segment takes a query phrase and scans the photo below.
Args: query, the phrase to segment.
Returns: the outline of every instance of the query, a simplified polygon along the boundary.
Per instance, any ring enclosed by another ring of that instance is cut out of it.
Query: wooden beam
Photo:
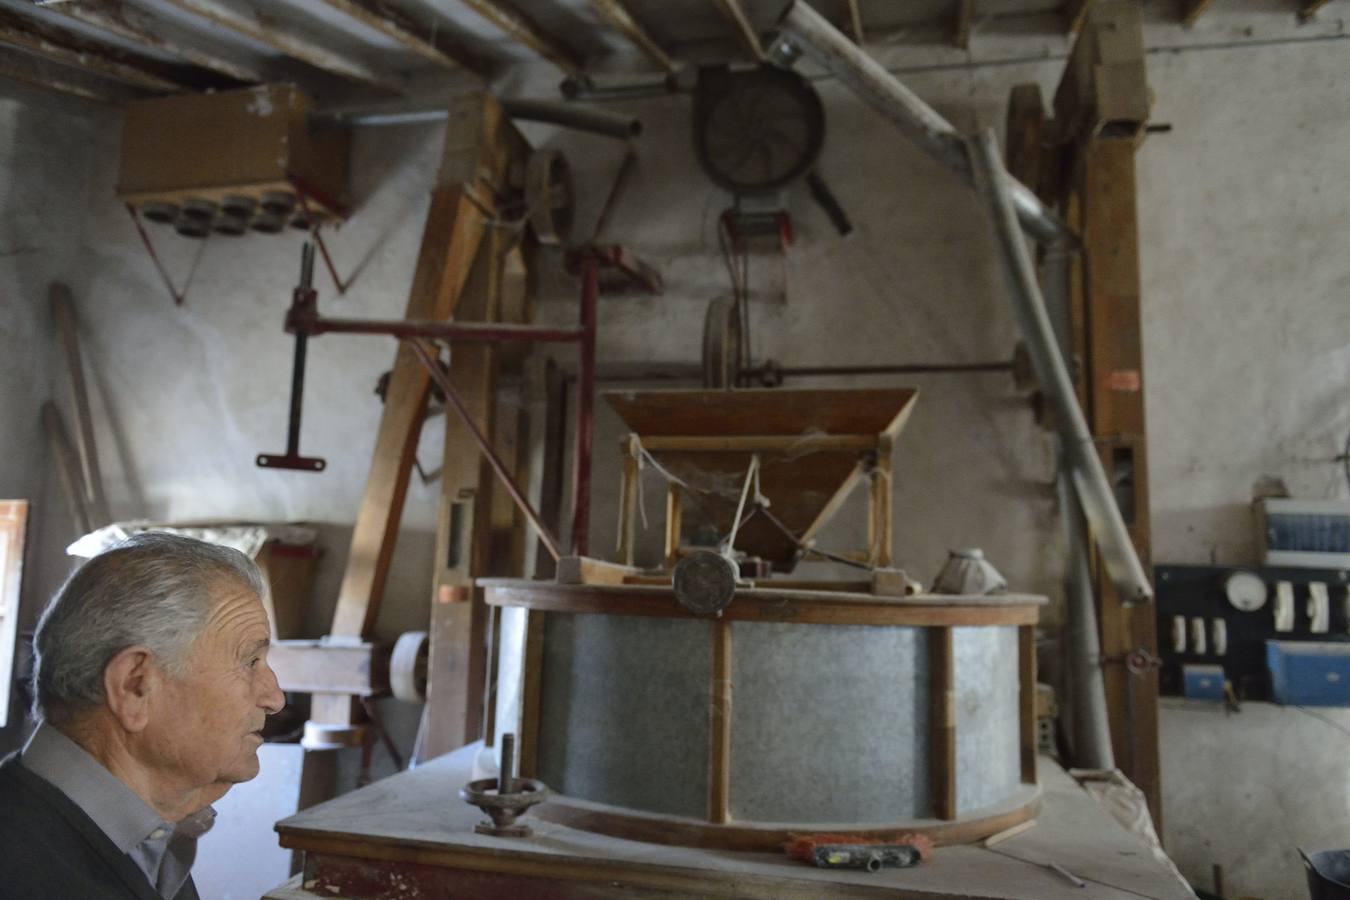
[[[367,0],[318,0],[323,4],[396,41],[412,52],[445,69],[465,69],[481,76],[485,70],[481,62],[465,60],[463,49],[449,46],[448,42],[436,35],[433,29],[423,29],[386,4]],[[422,30],[430,32],[427,37],[420,34]]]
[[[929,792],[933,818],[951,820],[957,818],[956,725],[955,681],[952,628],[943,626],[927,629],[930,681],[929,687],[930,775]]]
[[[764,62],[767,58],[759,36],[755,31],[739,0],[716,0],[717,4],[732,27],[741,43],[755,62]]]
[[[677,70],[672,60],[649,33],[632,15],[622,0],[591,0],[592,7],[613,27],[622,34],[660,68],[668,73],[673,73]]]
[[[16,15],[0,7],[0,41],[36,55],[98,75],[141,88],[161,92],[176,92],[183,89],[183,85],[159,71],[150,63],[138,60],[117,49],[92,43],[73,34],[37,21]]]
[[[523,44],[564,71],[569,76],[583,80],[586,75],[580,60],[571,49],[557,43],[526,15],[498,0],[463,0],[464,4],[499,28],[514,40]]]
[[[164,0],[176,8],[205,20],[212,24],[245,36],[285,55],[336,75],[382,88],[396,94],[406,93],[403,80],[376,70],[344,54],[329,49],[311,40],[286,31],[266,21],[254,11],[245,12],[206,0]]]
[[[1180,0],[1180,15],[1182,23],[1185,27],[1191,27],[1210,6],[1213,0]]]
[[[159,24],[141,10],[113,0],[68,0],[43,7],[145,47],[171,55],[197,66],[243,83],[261,83],[267,80],[263,74],[252,68],[177,42],[163,35]]]
[[[726,823],[729,818],[729,803],[731,759],[731,727],[733,703],[731,621],[721,617],[713,624],[714,634],[710,713],[709,821],[713,823]]]
[[[852,37],[859,46],[863,45],[865,38],[864,25],[858,0],[845,0],[845,5]]]
[[[268,651],[268,663],[275,673],[282,690],[310,693],[343,693],[356,696],[373,696],[389,692],[389,666],[391,646],[368,643],[325,645],[318,641],[300,640],[275,641]]]
[[[975,0],[956,0],[955,22],[953,40],[955,46],[960,49],[965,50],[969,49],[970,37],[975,11]]]

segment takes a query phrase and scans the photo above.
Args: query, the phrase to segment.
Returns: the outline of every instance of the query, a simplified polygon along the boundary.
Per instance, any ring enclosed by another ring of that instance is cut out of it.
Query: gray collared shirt
[[[133,791],[69,737],[44,722],[35,731],[22,752],[22,765],[61,791],[85,813],[123,853],[132,859],[161,897],[172,900],[186,881],[196,854],[196,841],[214,824],[215,810],[209,806],[186,817],[175,825],[164,820]]]

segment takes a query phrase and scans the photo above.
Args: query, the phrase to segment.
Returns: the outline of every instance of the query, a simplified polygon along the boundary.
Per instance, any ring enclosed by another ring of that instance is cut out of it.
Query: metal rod
[[[1095,443],[1077,401],[1073,383],[1057,345],[1055,335],[1045,308],[1027,245],[1020,230],[996,140],[991,129],[986,129],[970,142],[972,168],[977,188],[989,203],[1014,307],[1036,376],[1053,408],[1082,508],[1091,526],[1107,570],[1124,604],[1150,601],[1154,592],[1137,554],[1097,454]]]
[[[1074,763],[1081,768],[1110,769],[1115,767],[1110,734],[1096,608],[1091,574],[1087,526],[1083,516],[1065,454],[1062,449],[1058,486],[1062,521],[1066,544],[1064,591],[1070,619],[1069,690],[1069,706],[1072,712],[1072,724]]]
[[[592,432],[595,374],[596,303],[599,290],[598,270],[600,261],[594,253],[586,252],[582,261],[582,287],[580,317],[583,335],[578,357],[577,392],[577,418],[574,457],[573,492],[572,553],[579,556],[586,555],[588,544],[590,483],[591,478]]]
[[[308,334],[298,331],[295,335],[294,354],[286,455],[293,458],[299,456],[299,448]],[[312,308],[317,298],[312,287],[314,255],[314,244],[307,242],[302,247],[302,263],[299,283],[295,290],[294,305]]]
[[[333,318],[316,315],[295,315],[288,320],[287,330],[316,336],[327,333],[366,334],[390,335],[399,339],[418,338],[436,339],[453,343],[468,342],[510,342],[514,341],[571,343],[580,341],[585,337],[581,328],[554,328],[522,325],[464,322],[439,322],[427,320],[377,320]]]
[[[537,531],[541,540],[556,561],[561,555],[558,542],[533,508],[458,395],[446,374],[436,360],[437,354],[431,350],[425,340],[417,337],[403,338],[420,359],[431,378],[444,393],[446,398],[472,436],[492,468],[514,501]]]
[[[879,63],[802,0],[794,0],[780,18],[781,33],[777,43],[786,42],[803,51],[849,86],[861,97],[895,124],[918,145],[945,166],[970,182],[972,174],[961,136],[951,124],[906,87]],[[1003,171],[998,175],[1011,192],[1018,217],[1029,233],[1038,240],[1076,242],[1076,236],[1031,190]],[[777,59],[791,58],[792,50],[779,47],[772,50],[770,55]]]
[[[627,139],[641,134],[642,122],[634,116],[619,114],[577,104],[529,99],[510,99],[500,101],[504,110],[514,119],[546,122],[577,130],[618,139]],[[391,126],[444,121],[449,118],[449,110],[441,99],[405,101],[337,107],[312,113],[308,119],[315,128],[365,126]]]

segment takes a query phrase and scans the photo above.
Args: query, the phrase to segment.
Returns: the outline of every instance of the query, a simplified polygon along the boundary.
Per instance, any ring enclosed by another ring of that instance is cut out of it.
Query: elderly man
[[[192,900],[198,896],[189,874],[199,836],[210,827],[215,814],[209,805],[235,784],[256,777],[265,716],[280,709],[285,701],[267,661],[270,627],[260,599],[262,584],[258,569],[241,553],[179,536],[149,532],[132,538],[88,562],[72,576],[45,612],[36,632],[35,712],[40,724],[23,751],[0,762],[0,898],[124,898]]]

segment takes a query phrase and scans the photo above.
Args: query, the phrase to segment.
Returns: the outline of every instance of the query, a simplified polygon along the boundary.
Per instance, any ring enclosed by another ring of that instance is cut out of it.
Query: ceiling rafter
[[[583,80],[587,77],[580,60],[572,50],[557,43],[536,24],[519,11],[496,0],[461,0],[465,5],[498,27],[513,39],[529,48],[561,69],[571,77]]]
[[[661,69],[672,74],[677,70],[671,58],[638,21],[632,15],[622,0],[591,0],[592,7],[618,31],[624,35]]]
[[[40,88],[96,102],[113,103],[121,102],[126,97],[112,89],[108,82],[86,76],[73,79],[70,76],[79,74],[66,67],[48,63],[44,60],[29,57],[21,61],[16,58],[22,54],[0,47],[0,78],[31,85]]]
[[[487,69],[479,60],[469,60],[462,48],[450,46],[449,42],[434,36],[425,37],[419,32],[423,30],[404,15],[375,0],[318,0],[323,4],[395,40],[409,50],[437,65],[449,69],[464,69],[481,76]]]
[[[156,23],[142,12],[115,0],[68,0],[53,2],[48,1],[38,5],[139,45],[171,55],[196,66],[244,83],[258,83],[267,80],[261,73],[251,68],[176,42],[159,34]]]
[[[256,11],[250,15],[204,0],[165,0],[176,8],[247,37],[292,58],[339,76],[377,86],[396,94],[405,94],[405,87],[402,81],[388,74],[379,72],[362,62],[353,59],[263,21]]]
[[[163,92],[183,91],[183,85],[164,74],[154,71],[153,65],[136,59],[116,48],[93,43],[71,33],[34,20],[19,16],[5,9],[0,9],[0,41],[54,61],[145,89]]]
[[[756,62],[764,62],[767,58],[759,36],[755,31],[739,0],[715,0],[722,12],[736,32],[739,39],[747,51]]]

